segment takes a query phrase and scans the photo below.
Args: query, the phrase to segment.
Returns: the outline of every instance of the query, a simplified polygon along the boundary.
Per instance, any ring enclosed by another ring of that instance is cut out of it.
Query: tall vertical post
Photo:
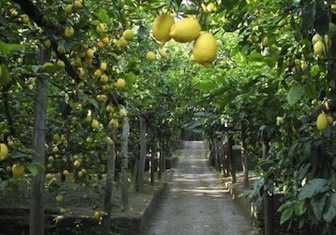
[[[106,235],[110,234],[111,221],[112,207],[113,202],[112,198],[113,192],[113,185],[115,170],[115,159],[116,155],[115,144],[116,133],[114,129],[112,131],[112,137],[113,143],[108,143],[107,146],[107,152],[106,173],[106,186],[105,190],[104,207],[104,213],[102,221],[102,235]]]
[[[37,173],[33,175],[32,180],[31,205],[30,203],[30,235],[44,235],[44,197],[45,159],[45,132],[47,116],[47,104],[48,86],[49,74],[40,74],[36,80],[36,93],[34,109],[34,118],[33,141],[33,148],[34,152],[32,162],[35,166],[39,166]],[[41,55],[40,62],[42,64],[49,60],[50,56],[50,50],[42,50]]]
[[[128,187],[129,189],[128,176],[128,149],[129,129],[129,118],[124,116],[123,120],[122,137],[122,145],[121,149],[122,161],[122,205],[124,213],[129,211],[129,193]]]

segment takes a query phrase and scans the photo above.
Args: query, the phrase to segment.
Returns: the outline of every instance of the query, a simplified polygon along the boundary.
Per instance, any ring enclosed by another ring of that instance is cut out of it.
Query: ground
[[[130,187],[129,196],[129,213],[124,213],[121,207],[120,185],[115,184],[113,195],[113,221],[121,220],[119,224],[113,228],[113,234],[140,234],[141,227],[148,228],[143,235],[166,234],[213,234],[238,235],[257,234],[250,220],[234,202],[231,197],[225,184],[229,179],[223,177],[207,164],[205,145],[201,142],[187,142],[182,150],[176,152],[177,164],[163,175],[162,180],[157,182],[152,187],[147,181],[143,193],[136,193]],[[78,226],[94,224],[98,226],[99,220],[94,219],[95,212],[103,209],[104,193],[104,180],[97,180],[93,183],[84,185],[72,182],[61,183],[57,180],[56,182],[48,181],[46,189],[46,209],[48,214],[52,216],[54,224],[71,217],[73,223],[79,223],[66,234],[93,234],[92,230],[85,233]],[[6,233],[3,227],[12,223],[8,218],[21,213],[25,214],[18,219],[30,217],[28,211],[30,198],[29,180],[18,180],[11,182],[11,186],[5,190],[0,190],[0,235]],[[158,195],[155,203],[151,210],[148,209],[153,200],[153,195]],[[131,223],[135,224],[135,228],[123,230],[117,227],[132,227]],[[9,230],[11,234],[24,234],[20,231]],[[58,203],[56,199],[57,195],[62,195],[63,200]],[[76,218],[85,219],[86,223],[80,224]],[[51,234],[64,234],[57,230]],[[61,213],[62,208],[67,212]],[[144,213],[145,209],[149,212]]]
[[[185,142],[183,150],[174,169],[173,176],[167,191],[164,195],[161,203],[153,215],[143,235],[159,235],[163,234],[168,235],[172,234],[197,235],[256,235],[260,232],[253,227],[251,219],[248,215],[244,214],[243,210],[233,200],[219,173],[209,166],[206,156],[206,145],[201,141],[195,141],[191,142]]]

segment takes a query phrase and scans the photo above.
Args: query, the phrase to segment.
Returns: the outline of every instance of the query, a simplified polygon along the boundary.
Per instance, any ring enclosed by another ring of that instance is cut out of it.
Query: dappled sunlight
[[[170,190],[173,192],[180,193],[184,193],[189,194],[193,196],[199,196],[216,197],[223,197],[224,192],[225,193],[228,193],[228,189],[227,189],[224,187],[197,187],[195,188],[175,188]]]

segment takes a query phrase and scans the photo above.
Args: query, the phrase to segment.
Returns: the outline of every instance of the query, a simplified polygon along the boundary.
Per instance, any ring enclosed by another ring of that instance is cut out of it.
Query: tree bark
[[[249,177],[248,160],[247,147],[246,138],[247,140],[246,131],[246,122],[243,120],[241,123],[241,155],[243,174],[243,184],[245,188],[249,188]]]
[[[273,203],[274,205],[273,199],[274,201],[272,193],[267,190],[267,188],[265,184],[263,193],[264,201],[264,213],[265,231],[265,235],[273,235],[274,233],[274,226]],[[262,143],[262,152],[263,158],[267,158],[268,156],[269,148],[269,144],[267,140],[267,138],[263,138]]]
[[[129,197],[128,190],[129,186],[128,179],[128,148],[129,128],[129,119],[130,118],[126,117],[123,119],[122,137],[123,139],[121,150],[122,160],[122,207],[124,212],[128,212],[129,210]]]
[[[151,159],[150,176],[150,181],[151,185],[154,185],[155,181],[155,156],[157,153],[156,149],[157,149],[155,141],[153,144],[152,142],[151,151]]]
[[[147,148],[146,146],[147,142],[146,138],[147,124],[145,119],[141,114],[140,117],[140,154],[139,165],[137,173],[137,179],[136,188],[136,192],[141,192],[143,191],[144,183],[144,175],[146,159]]]
[[[102,222],[102,235],[106,235],[110,234],[111,222],[112,207],[113,199],[113,185],[115,170],[115,159],[116,155],[115,144],[114,142],[116,137],[115,130],[114,131],[113,129],[112,134],[113,143],[107,145],[107,149],[106,178],[106,186],[105,190],[104,207],[104,212]]]
[[[233,146],[232,133],[228,132],[227,150],[227,154],[229,161],[229,166],[232,182],[232,183],[236,183],[237,181],[235,166],[235,163],[233,157],[232,144]]]
[[[38,166],[38,171],[36,175],[33,175],[32,182],[32,188],[30,210],[30,235],[44,235],[44,197],[45,159],[45,133],[47,114],[47,101],[48,85],[49,75],[41,74],[36,81],[36,86],[37,86],[35,102],[34,119],[33,144],[34,156],[33,154],[32,162],[37,168]],[[42,64],[49,60],[50,56],[50,50],[43,50],[41,53],[40,63]]]

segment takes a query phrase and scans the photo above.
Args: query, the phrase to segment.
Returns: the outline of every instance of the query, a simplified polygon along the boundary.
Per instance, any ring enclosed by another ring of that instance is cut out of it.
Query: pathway
[[[259,234],[252,225],[250,218],[242,214],[239,208],[234,202],[225,188],[218,180],[218,173],[212,168],[207,165],[206,152],[204,143],[200,141],[193,141],[189,142],[184,142],[184,147],[175,166],[172,180],[169,185],[169,191],[163,196],[162,201],[151,218],[147,228],[143,235],[255,235]]]

